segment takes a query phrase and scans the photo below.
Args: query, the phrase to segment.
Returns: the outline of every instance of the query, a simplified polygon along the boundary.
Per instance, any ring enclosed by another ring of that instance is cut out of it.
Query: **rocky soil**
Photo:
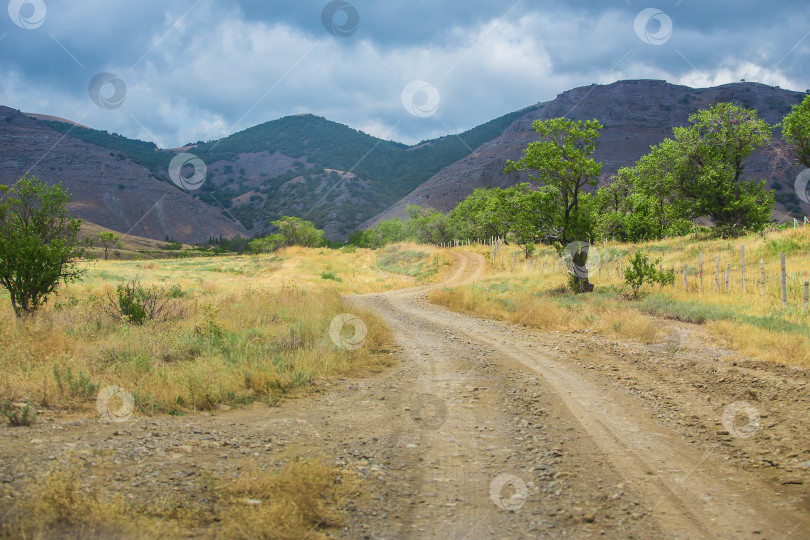
[[[249,462],[275,467],[298,455],[326,456],[335,466],[357,472],[365,494],[347,505],[348,527],[334,534],[348,538],[804,538],[810,536],[810,380],[805,371],[747,361],[710,343],[697,326],[671,324],[670,339],[653,345],[614,341],[592,333],[539,332],[519,325],[495,322],[455,313],[427,303],[425,287],[351,298],[353,302],[378,312],[394,330],[397,347],[391,354],[396,361],[390,370],[363,380],[315,381],[313,394],[272,407],[260,405],[181,417],[133,418],[123,423],[45,413],[33,428],[0,428],[0,490],[13,501],[26,480],[58,460],[79,459],[102,491],[121,494],[134,501],[155,500],[190,508],[210,505],[210,476],[227,477]],[[485,264],[479,255],[458,253],[458,263],[444,285],[478,279]]]

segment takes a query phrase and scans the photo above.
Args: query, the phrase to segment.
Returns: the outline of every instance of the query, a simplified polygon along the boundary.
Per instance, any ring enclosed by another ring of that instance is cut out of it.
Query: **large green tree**
[[[556,225],[555,230],[549,232],[548,237],[563,247],[574,240],[586,240],[591,228],[586,212],[580,212],[580,202],[585,186],[595,186],[603,165],[592,158],[603,126],[597,120],[577,121],[561,118],[548,120],[536,120],[533,126],[540,139],[529,144],[524,152],[524,156],[517,162],[508,161],[504,172],[521,171],[529,171],[531,181],[556,189],[562,219],[555,220]]]
[[[765,188],[765,181],[742,181],[742,175],[745,169],[745,161],[756,148],[769,144],[773,128],[758,117],[756,110],[743,108],[731,103],[719,103],[714,108],[697,112],[689,118],[691,126],[687,128],[674,128],[674,139],[676,143],[670,155],[681,167],[680,174],[676,175],[678,193],[692,205],[693,217],[707,216],[714,220],[716,230],[722,234],[741,234],[746,229],[756,229],[768,223],[773,207],[773,194]]]
[[[0,284],[9,292],[15,315],[19,317],[36,311],[56,289],[61,284],[80,278],[83,272],[74,262],[84,254],[78,236],[81,220],[73,218],[66,207],[72,196],[60,185],[49,185],[27,174],[12,186],[0,185]]]
[[[773,194],[766,189],[764,180],[754,181],[742,179],[747,159],[755,149],[769,143],[773,128],[758,117],[757,112],[731,103],[720,103],[713,108],[697,112],[689,118],[690,126],[674,128],[672,137],[655,146],[632,167],[620,169],[611,186],[601,189],[597,196],[600,210],[600,231],[606,235],[617,234],[625,240],[640,241],[685,233],[690,230],[689,221],[702,217],[713,219],[716,233],[723,235],[735,235],[760,228],[769,221],[773,207]]]
[[[592,158],[603,126],[596,120],[576,121],[564,118],[556,118],[549,120],[537,120],[532,124],[540,139],[528,145],[522,158],[518,162],[507,161],[505,172],[528,171],[532,181],[545,186],[545,192],[555,203],[550,209],[555,213],[543,222],[549,227],[542,235],[557,246],[561,252],[576,241],[589,245],[593,238],[593,209],[590,199],[584,191],[585,186],[595,186],[603,165]],[[572,275],[571,284],[575,290],[590,291],[594,288],[589,282],[587,271],[588,248],[578,247],[571,255],[574,267],[581,270]]]
[[[810,95],[807,95],[804,99],[801,104],[793,106],[792,111],[784,119],[782,125],[782,137],[789,147],[790,152],[797,164],[810,168]]]
[[[297,217],[284,216],[280,219],[272,222],[272,225],[276,226],[278,230],[277,234],[283,236],[285,246],[321,247],[325,244],[324,235],[324,231],[318,229],[313,223]]]

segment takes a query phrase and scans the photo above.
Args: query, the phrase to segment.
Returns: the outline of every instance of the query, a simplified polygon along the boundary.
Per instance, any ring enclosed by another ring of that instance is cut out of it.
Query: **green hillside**
[[[290,116],[256,126],[219,140],[201,143],[191,151],[209,165],[221,161],[235,161],[241,154],[265,152],[282,154],[296,160],[294,166],[279,174],[260,173],[259,178],[248,178],[245,172],[218,177],[212,173],[196,196],[205,202],[224,206],[249,230],[264,230],[268,222],[283,215],[307,213],[318,226],[323,227],[330,223],[339,236],[347,236],[356,226],[390,206],[443,168],[470,154],[471,150],[497,137],[514,121],[531,110],[530,108],[508,114],[458,135],[451,135],[410,146],[380,139],[338,123],[313,115]],[[125,156],[147,167],[157,176],[166,180],[168,166],[175,152],[158,149],[155,144],[126,138],[120,135],[54,121],[44,121],[49,127]],[[353,173],[357,177],[354,181],[324,170],[329,169]],[[281,187],[298,176],[304,176],[305,182]],[[234,205],[234,199],[250,193],[250,199]],[[313,194],[324,193],[320,198]]]

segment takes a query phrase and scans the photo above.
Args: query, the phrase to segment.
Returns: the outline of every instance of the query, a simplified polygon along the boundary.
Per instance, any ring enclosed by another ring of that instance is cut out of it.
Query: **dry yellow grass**
[[[455,288],[433,291],[431,300],[459,311],[473,312],[549,330],[568,331],[589,328],[609,335],[647,342],[658,342],[668,339],[663,326],[646,314],[706,322],[705,328],[718,342],[752,358],[795,366],[810,366],[810,318],[803,304],[803,284],[810,279],[810,231],[810,227],[777,231],[730,240],[709,240],[694,236],[640,244],[609,243],[596,246],[602,263],[591,271],[591,280],[596,286],[596,294],[574,295],[564,292],[568,278],[553,248],[543,247],[527,262],[517,247],[505,246],[482,282]],[[662,289],[645,287],[642,300],[634,301],[619,275],[616,261],[622,259],[626,270],[631,255],[640,250],[665,268],[676,268],[675,284]],[[780,252],[786,252],[788,307],[782,308]],[[742,288],[740,245],[745,247],[746,286]],[[720,284],[718,292],[714,292],[715,259],[718,255],[720,259]],[[731,264],[728,295],[725,290],[726,264]],[[473,246],[474,250],[489,258],[489,247]],[[701,251],[704,257],[702,286],[699,263]],[[765,267],[765,281],[761,280],[760,259]],[[684,288],[683,270],[687,266],[687,284]]]
[[[93,482],[95,470],[72,458],[58,463],[40,477],[30,479],[16,504],[10,499],[0,505],[0,538],[42,540],[68,538],[142,538],[145,530],[156,537],[173,538],[201,537],[287,540],[327,538],[325,533],[346,523],[341,509],[348,498],[359,494],[359,484],[351,474],[328,466],[325,459],[291,457],[285,466],[275,469],[262,468],[252,462],[244,463],[237,478],[209,478],[210,486],[202,495],[208,503],[189,506],[173,499],[170,493],[161,501],[134,501],[100,489]]]
[[[33,402],[35,408],[70,409],[76,413],[98,417],[96,397],[105,386],[118,386],[131,398],[135,410],[125,411],[127,402],[120,394],[109,401],[107,412],[146,415],[210,409],[220,404],[236,405],[257,400],[273,402],[282,396],[306,392],[313,378],[362,377],[389,365],[390,331],[375,316],[342,303],[341,294],[381,291],[415,284],[417,279],[380,270],[376,264],[380,253],[360,249],[338,250],[291,248],[272,255],[140,261],[99,261],[86,263],[87,278],[60,289],[39,313],[23,320],[15,320],[7,296],[0,298],[0,366],[0,401]],[[93,478],[103,477],[102,465],[90,467],[86,460],[60,460],[54,469],[30,481],[22,495],[0,499],[0,537],[41,539],[60,538],[140,537],[146,529],[161,537],[262,538],[320,538],[344,519],[340,511],[348,496],[357,494],[351,475],[316,460],[300,461],[292,456],[282,468],[274,464],[264,469],[247,462],[238,478],[211,478],[205,504],[190,507],[168,493],[165,499],[135,503],[94,489]],[[144,286],[174,287],[174,318],[137,326],[106,316],[100,308],[119,282],[139,276]],[[349,311],[364,322],[368,333],[362,347],[354,351],[338,347],[330,334],[330,324],[337,315]],[[431,266],[447,267],[447,260],[438,249],[408,245],[396,249],[421,252]],[[438,279],[438,272],[421,278]]]
[[[365,323],[369,334],[360,350],[343,350],[329,336],[329,325],[338,314],[352,310],[339,299],[342,294],[371,292],[412,285],[415,279],[381,271],[376,265],[377,252],[366,250],[339,250],[292,248],[270,255],[142,261],[99,261],[87,263],[86,279],[61,288],[42,311],[27,320],[15,320],[6,295],[0,301],[0,322],[6,330],[0,337],[0,398],[16,402],[31,401],[38,405],[94,411],[96,390],[114,384],[133,395],[136,412],[147,414],[211,408],[219,404],[234,404],[259,399],[272,401],[318,377],[356,376],[379,370],[390,361],[386,349],[390,333],[371,313],[356,313]],[[175,287],[175,319],[165,322],[149,322],[141,326],[125,324],[103,314],[100,308],[115,291],[116,284],[139,275],[144,286]],[[435,251],[421,247],[428,257]]]

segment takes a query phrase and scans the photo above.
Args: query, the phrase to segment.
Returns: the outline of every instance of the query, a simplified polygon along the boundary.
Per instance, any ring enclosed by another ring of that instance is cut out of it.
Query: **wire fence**
[[[675,282],[670,288],[692,294],[705,294],[742,295],[770,303],[781,303],[783,308],[789,305],[802,306],[806,311],[810,302],[810,268],[795,268],[786,252],[780,252],[776,261],[763,258],[746,259],[745,245],[739,245],[739,251],[732,256],[728,249],[715,253],[699,252],[693,260],[668,267],[675,274]],[[488,246],[490,266],[503,269],[520,270],[543,275],[560,273],[567,271],[560,256],[544,256],[525,259],[520,251],[512,251],[509,255],[502,251],[504,240],[500,236],[487,239],[456,240],[436,245],[436,247],[453,248],[473,245]],[[600,249],[591,245],[588,267],[589,279],[598,283],[619,283],[623,281],[626,267],[625,257],[629,257],[631,251],[626,248],[610,247],[606,241]],[[794,219],[794,227],[805,227],[810,221],[805,217],[803,222]],[[595,249],[599,257],[593,257]]]

